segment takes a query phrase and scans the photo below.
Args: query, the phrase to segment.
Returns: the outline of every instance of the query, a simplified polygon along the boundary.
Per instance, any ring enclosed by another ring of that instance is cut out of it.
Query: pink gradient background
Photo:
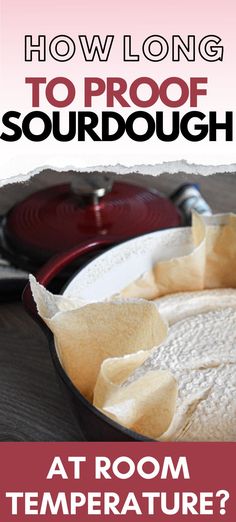
[[[147,0],[143,2],[122,0],[117,3],[105,0],[94,1],[74,0],[57,1],[41,0],[1,0],[1,76],[3,80],[2,91],[2,112],[12,109],[28,113],[32,108],[31,104],[30,87],[25,84],[25,76],[45,76],[49,79],[59,75],[68,77],[78,86],[77,93],[78,101],[71,106],[71,110],[83,110],[79,95],[84,76],[122,76],[129,82],[140,76],[150,76],[159,82],[169,76],[180,76],[187,80],[191,76],[208,76],[208,96],[201,99],[198,109],[203,111],[216,110],[223,115],[226,110],[234,110],[236,86],[235,69],[236,41],[235,25],[236,3],[232,0],[221,2],[199,0],[194,3],[186,0],[178,1]],[[50,138],[41,144],[32,144],[23,138],[14,144],[3,144],[3,154],[5,166],[16,157],[21,157],[21,169],[34,168],[40,163],[45,164],[51,161],[67,164],[76,156],[78,165],[94,164],[99,163],[105,164],[118,162],[129,164],[158,162],[184,158],[191,162],[200,163],[228,163],[236,161],[233,143],[226,143],[222,138],[216,143],[201,142],[192,144],[181,138],[177,141],[170,144],[158,144],[155,138],[140,145],[125,137],[109,145],[109,153],[105,142],[97,144],[91,141],[79,144],[75,141],[65,144],[57,143]],[[191,63],[183,60],[179,63],[172,63],[170,52],[166,59],[159,63],[149,62],[142,56],[140,62],[124,63],[122,59],[122,38],[124,34],[131,34],[133,39],[133,52],[141,52],[142,41],[151,34],[160,34],[170,42],[172,34],[179,34],[183,39],[189,34],[195,34],[197,43],[206,34],[215,34],[220,36],[225,49],[223,62],[206,62],[196,55],[196,61]],[[62,63],[54,61],[48,54],[47,62],[24,62],[24,34],[46,34],[49,42],[55,35],[66,34],[78,42],[76,54],[71,61]],[[88,38],[95,34],[99,34],[103,37],[108,34],[114,34],[115,38],[108,63],[85,62],[79,46],[77,34],[86,34]],[[100,111],[105,108],[105,98],[100,97],[94,105],[94,110]],[[51,112],[53,108],[47,103],[41,103],[41,109]],[[29,163],[24,157],[26,151],[36,157]],[[129,112],[116,105],[114,109],[125,115]],[[157,104],[153,110],[163,110],[163,105]],[[10,166],[9,175],[13,174],[14,166]],[[183,112],[188,110],[190,104],[186,103]]]

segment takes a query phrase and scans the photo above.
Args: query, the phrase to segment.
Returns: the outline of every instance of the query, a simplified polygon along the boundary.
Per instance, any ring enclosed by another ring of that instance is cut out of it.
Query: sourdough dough
[[[168,370],[173,373],[178,383],[178,396],[176,412],[168,431],[162,436],[162,440],[201,441],[236,441],[236,289],[221,289],[216,290],[173,294],[156,300],[156,304],[162,316],[169,322],[170,328],[167,338],[161,346],[154,350],[151,356],[138,371],[154,369]]]

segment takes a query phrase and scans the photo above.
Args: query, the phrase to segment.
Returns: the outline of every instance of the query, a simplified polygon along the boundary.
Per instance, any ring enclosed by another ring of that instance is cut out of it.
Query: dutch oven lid
[[[69,249],[90,238],[114,238],[114,243],[139,235],[153,231],[180,225],[180,214],[172,202],[153,189],[148,189],[125,182],[114,182],[111,173],[86,173],[76,175],[71,184],[67,183],[42,190],[35,193],[13,207],[5,218],[4,233],[5,239],[12,249],[39,261],[44,261],[53,255]]]

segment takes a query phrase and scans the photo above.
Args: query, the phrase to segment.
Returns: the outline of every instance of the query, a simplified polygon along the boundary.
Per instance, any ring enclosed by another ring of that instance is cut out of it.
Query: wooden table
[[[17,302],[0,303],[0,366],[1,370],[0,387],[0,440],[51,441],[73,441],[80,439],[66,402],[59,388],[50,357],[47,342],[39,328],[27,315],[21,303]],[[219,174],[207,177],[192,176],[181,174],[165,175],[155,178],[138,176],[135,181],[143,185],[156,187],[167,195],[184,181],[200,182],[202,192],[212,208],[215,212],[236,211],[236,174]],[[24,185],[14,185],[5,187],[0,190],[0,213],[6,212],[16,201],[24,198],[27,194],[45,186],[64,181],[71,177],[51,172],[45,172],[36,177],[33,181],[28,182]],[[134,175],[122,177],[129,180],[134,178]]]

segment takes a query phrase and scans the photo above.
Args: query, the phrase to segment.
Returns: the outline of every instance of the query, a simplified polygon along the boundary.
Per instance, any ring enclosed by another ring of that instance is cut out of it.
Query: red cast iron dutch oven
[[[78,246],[74,246],[62,254],[60,253],[49,260],[36,274],[37,281],[46,287],[56,277],[69,266],[73,266],[76,261],[102,249],[106,249],[131,237],[139,236],[146,232],[180,225],[180,216],[172,202],[161,196],[156,192],[156,204],[154,193],[127,185],[127,189],[119,184],[115,188],[115,193],[122,189],[125,196],[123,202],[116,198],[112,205],[112,213],[114,213],[116,222],[111,227],[111,231],[117,227],[117,220],[120,219],[120,231],[117,235],[111,232],[99,234],[79,242]],[[64,392],[68,397],[82,438],[89,441],[144,441],[149,439],[134,432],[116,423],[104,415],[85,399],[83,395],[75,388],[63,369],[58,358],[52,334],[39,317],[32,296],[29,284],[27,284],[23,294],[24,307],[37,323],[42,327],[48,338],[51,356],[58,376]],[[136,234],[134,224],[129,222],[129,215],[131,211],[132,218],[137,217]],[[131,191],[135,191],[134,202],[134,208],[132,208],[132,199],[127,201],[128,196]],[[107,195],[108,203],[112,195]],[[107,202],[104,197],[102,205]],[[155,203],[158,207],[155,214]],[[106,221],[109,226],[109,220],[106,216]],[[140,213],[138,210],[140,201]],[[131,234],[127,231],[131,228]]]

